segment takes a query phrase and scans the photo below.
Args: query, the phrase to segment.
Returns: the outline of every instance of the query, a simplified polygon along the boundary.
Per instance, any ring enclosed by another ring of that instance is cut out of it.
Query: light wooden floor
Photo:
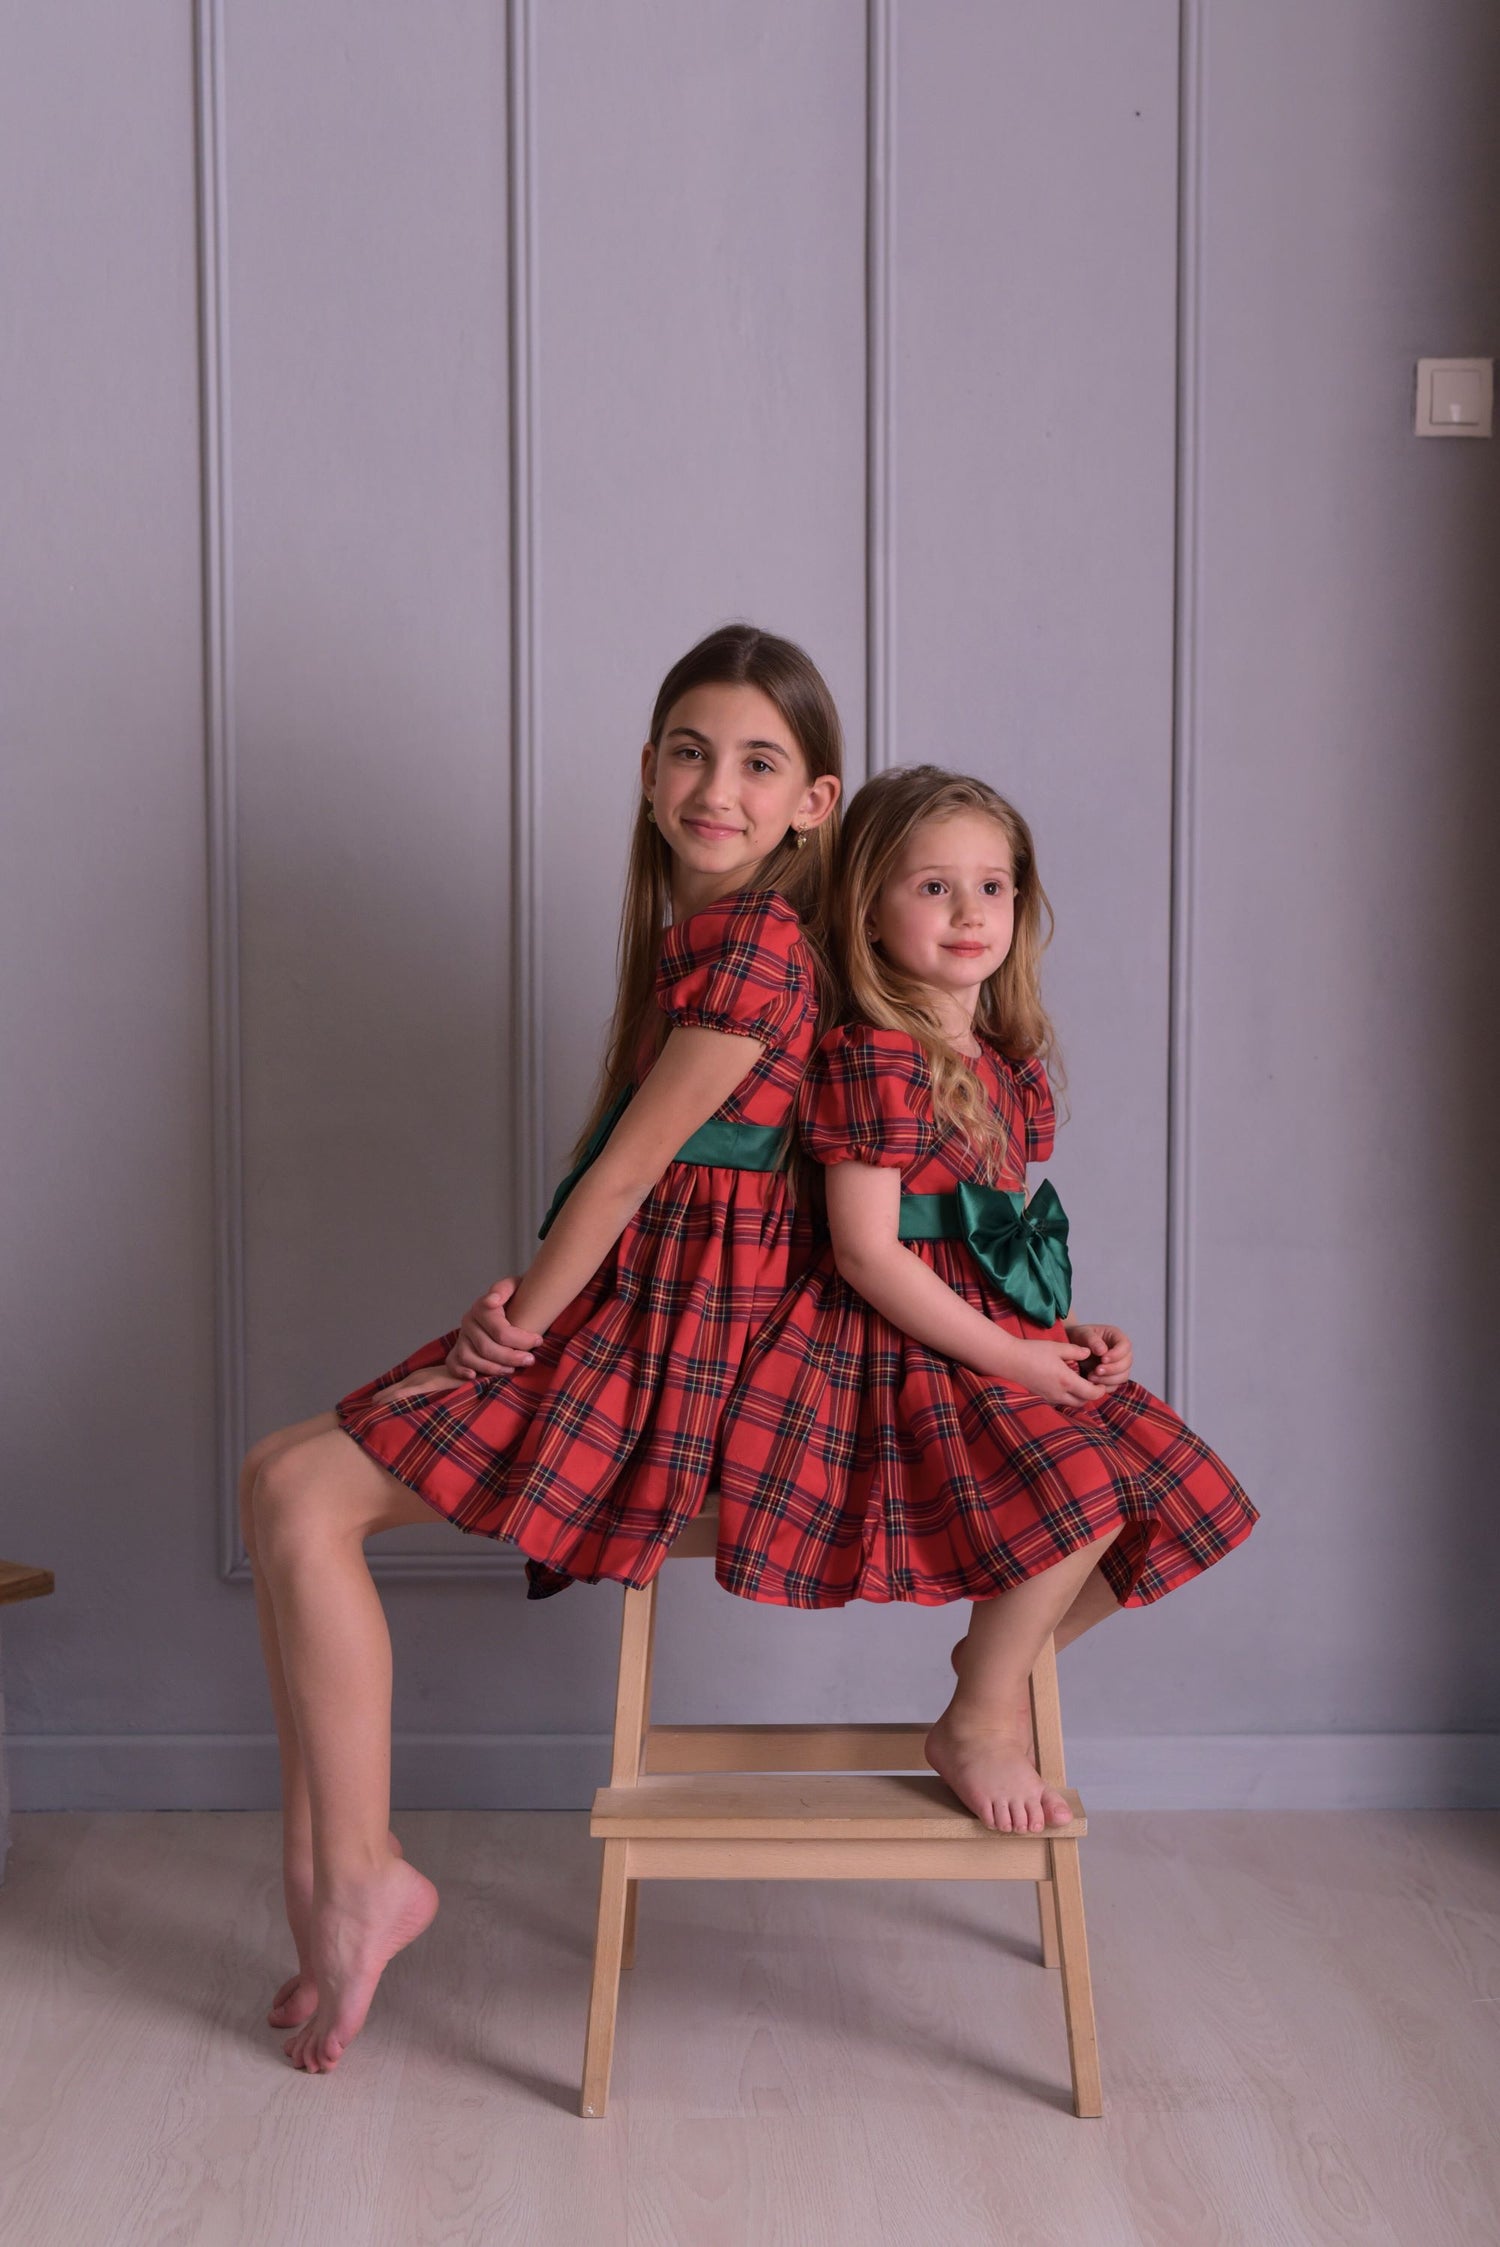
[[[1500,2239],[1500,1815],[1206,1814],[1099,1816],[1083,1859],[1109,2112],[1101,2123],[1071,2117],[1058,1989],[1036,1962],[1030,1889],[708,1884],[648,1889],[624,2004],[610,2116],[575,2118],[597,1862],[582,1816],[415,1814],[397,1821],[408,1850],[446,1892],[437,1926],[390,1974],[369,2031],[333,2079],[294,2076],[258,2016],[288,1961],[277,1917],[275,1820],[257,1815],[24,1817],[0,1904],[0,2237],[7,2247],[447,2247],[478,2241],[532,2247],[1116,2247],[1487,2246]]]

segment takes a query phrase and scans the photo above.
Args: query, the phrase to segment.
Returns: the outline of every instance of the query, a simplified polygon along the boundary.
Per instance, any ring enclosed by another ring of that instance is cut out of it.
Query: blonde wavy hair
[[[1015,890],[1014,935],[1006,958],[981,987],[974,1024],[1011,1059],[1038,1058],[1055,1068],[1055,1034],[1040,997],[1039,962],[1053,930],[1053,913],[1038,874],[1032,833],[1022,814],[985,782],[925,764],[889,770],[868,781],[853,797],[844,821],[831,916],[836,967],[842,980],[845,1017],[904,1032],[919,1042],[929,1066],[935,1119],[941,1127],[957,1128],[983,1159],[991,1179],[1000,1172],[1007,1133],[971,1064],[944,1034],[926,987],[891,965],[869,933],[881,892],[915,827],[972,812],[993,820],[1009,841]]]
[[[705,685],[751,685],[767,696],[779,712],[801,751],[810,782],[828,774],[843,781],[843,741],[840,719],[831,692],[810,657],[797,645],[743,622],[716,629],[679,660],[664,678],[654,705],[648,740],[659,749],[672,711],[688,692]],[[573,1159],[580,1161],[597,1126],[632,1081],[642,1051],[654,1055],[665,1041],[667,1022],[655,1000],[655,979],[670,908],[672,856],[669,844],[648,816],[647,800],[639,791],[630,845],[618,953],[619,984],[606,1055],[591,1113],[579,1137]],[[827,910],[840,823],[840,806],[807,833],[801,848],[791,829],[741,886],[778,893],[798,915],[813,959],[821,1022],[833,1020],[836,986],[828,961]]]

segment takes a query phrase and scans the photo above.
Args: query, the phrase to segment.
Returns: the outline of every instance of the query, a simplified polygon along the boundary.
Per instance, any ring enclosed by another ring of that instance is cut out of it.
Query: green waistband
[[[788,1139],[787,1131],[779,1126],[763,1126],[729,1120],[711,1119],[694,1132],[672,1160],[693,1165],[769,1173],[782,1167]],[[558,1185],[537,1237],[544,1238],[569,1195],[601,1151],[628,1103],[629,1094],[616,1101],[600,1122],[581,1160]]]
[[[961,1239],[966,1237],[966,1230],[960,1215],[957,1194],[952,1192],[917,1194],[903,1192],[900,1197],[898,1235],[902,1240],[923,1239]],[[1007,1193],[1003,1199],[1024,1206],[1024,1195]]]
[[[678,1151],[675,1161],[699,1165],[768,1173],[781,1167],[788,1133],[780,1126],[762,1126],[728,1120],[711,1120],[697,1129]]]
[[[1071,1303],[1072,1279],[1068,1247],[1068,1220],[1054,1188],[1044,1179],[1028,1203],[1025,1193],[962,1183],[951,1193],[901,1194],[898,1234],[902,1240],[955,1239],[964,1241],[975,1258],[1009,1300],[1031,1320],[1048,1326],[1065,1315]]]

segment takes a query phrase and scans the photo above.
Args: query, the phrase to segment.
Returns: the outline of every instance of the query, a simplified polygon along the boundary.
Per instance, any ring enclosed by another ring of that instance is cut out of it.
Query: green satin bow
[[[900,1238],[960,1238],[1009,1300],[1029,1321],[1050,1326],[1066,1314],[1072,1300],[1072,1273],[1067,1244],[1068,1219],[1054,1187],[1045,1179],[1027,1204],[1024,1194],[961,1182],[952,1194],[902,1195],[899,1230]]]

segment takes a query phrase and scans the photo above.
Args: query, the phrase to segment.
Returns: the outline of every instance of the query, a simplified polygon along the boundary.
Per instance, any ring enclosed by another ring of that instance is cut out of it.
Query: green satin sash
[[[678,1162],[748,1171],[769,1172],[782,1168],[788,1135],[783,1127],[754,1125],[731,1120],[711,1119],[691,1135],[673,1159]],[[563,1204],[603,1149],[632,1096],[627,1090],[611,1105],[592,1134],[580,1160],[558,1185],[538,1233],[544,1239]]]
[[[1035,1323],[1051,1325],[1066,1314],[1072,1299],[1072,1273],[1067,1245],[1068,1221],[1055,1188],[1044,1179],[1028,1204],[1023,1194],[961,1182],[953,1193],[902,1194],[898,1232],[901,1239],[961,1239],[1017,1310]]]
[[[710,1167],[722,1167],[745,1171],[768,1172],[781,1168],[788,1135],[783,1127],[754,1125],[737,1121],[712,1119],[697,1129],[677,1152],[675,1161]]]

